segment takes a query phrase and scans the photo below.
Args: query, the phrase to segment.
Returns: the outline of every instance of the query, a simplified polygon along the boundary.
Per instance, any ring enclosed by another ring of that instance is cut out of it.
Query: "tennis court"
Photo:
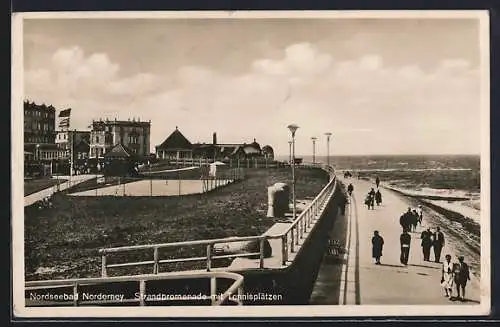
[[[219,179],[217,180],[142,180],[134,182],[94,189],[70,194],[72,196],[174,196],[204,193],[227,185],[234,181],[227,179]]]

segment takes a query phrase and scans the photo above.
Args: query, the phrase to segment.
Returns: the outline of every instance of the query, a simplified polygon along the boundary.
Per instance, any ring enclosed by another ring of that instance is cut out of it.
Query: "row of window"
[[[106,152],[105,149],[101,148],[91,148],[90,151],[90,157],[96,157],[97,154],[97,157],[103,157]],[[138,150],[134,148],[131,148],[133,149],[129,149],[135,154],[139,153],[138,152]]]
[[[55,114],[53,113],[45,112],[34,110],[24,110],[24,115],[27,116],[37,117],[48,118],[55,118]]]
[[[25,136],[25,143],[53,143],[53,138],[49,136]]]
[[[51,125],[47,123],[33,122],[30,125],[30,122],[25,121],[24,124],[24,129],[27,130],[32,130],[49,131],[53,131],[54,129],[55,128]]]
[[[139,138],[139,136],[135,136],[129,135],[128,138],[128,144],[138,144],[140,143]],[[102,139],[99,135],[94,135],[92,138],[92,143],[97,144],[99,144]],[[109,138],[108,141],[111,141],[111,138]],[[108,142],[106,143],[111,143],[109,142]]]
[[[69,158],[70,154],[64,151],[39,151],[38,155],[40,159],[60,159]],[[88,153],[79,153],[76,155],[76,159],[85,159],[89,158]]]
[[[54,151],[40,151],[39,155],[40,157],[40,159],[57,159],[58,157],[58,152]]]

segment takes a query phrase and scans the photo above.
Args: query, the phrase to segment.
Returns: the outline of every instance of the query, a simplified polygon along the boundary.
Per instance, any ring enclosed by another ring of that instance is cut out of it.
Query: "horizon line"
[[[386,153],[382,153],[380,154],[338,154],[334,155],[330,154],[330,157],[337,157],[360,156],[481,156],[481,153],[424,153],[426,154],[418,153],[406,154],[402,154],[392,153],[394,154]],[[297,154],[295,156],[296,158],[301,157],[311,157],[314,155],[310,154],[305,155]],[[285,157],[289,157],[289,154],[275,154],[275,156]],[[316,155],[316,157],[327,157],[327,155]]]

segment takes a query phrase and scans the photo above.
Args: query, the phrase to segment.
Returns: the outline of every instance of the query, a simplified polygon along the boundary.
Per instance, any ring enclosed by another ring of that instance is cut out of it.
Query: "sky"
[[[480,73],[479,20],[472,19],[154,19],[25,19],[24,24],[24,91],[26,100],[53,105],[59,110],[72,107],[71,128],[86,130],[94,118],[151,120],[151,151],[177,127],[192,142],[211,142],[214,131],[220,143],[258,142],[273,147],[276,155],[288,155],[290,135],[287,126],[293,123],[299,126],[296,135],[296,154],[309,156],[313,150],[311,137],[316,137],[316,155],[325,155],[327,151],[325,132],[331,132],[330,155],[387,154],[480,154]]]

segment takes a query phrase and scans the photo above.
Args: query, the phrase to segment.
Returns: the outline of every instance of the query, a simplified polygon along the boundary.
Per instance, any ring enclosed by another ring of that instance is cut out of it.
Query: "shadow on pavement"
[[[451,297],[450,300],[452,302],[470,303],[480,304],[480,301],[465,298],[464,300],[460,300],[456,297]]]
[[[438,267],[432,266],[423,265],[413,264],[409,264],[409,266],[418,267],[433,269],[434,269],[438,270],[442,268]]]
[[[398,268],[402,268],[404,266],[402,265],[398,265],[386,264],[383,263],[379,264],[379,266],[394,267]]]

